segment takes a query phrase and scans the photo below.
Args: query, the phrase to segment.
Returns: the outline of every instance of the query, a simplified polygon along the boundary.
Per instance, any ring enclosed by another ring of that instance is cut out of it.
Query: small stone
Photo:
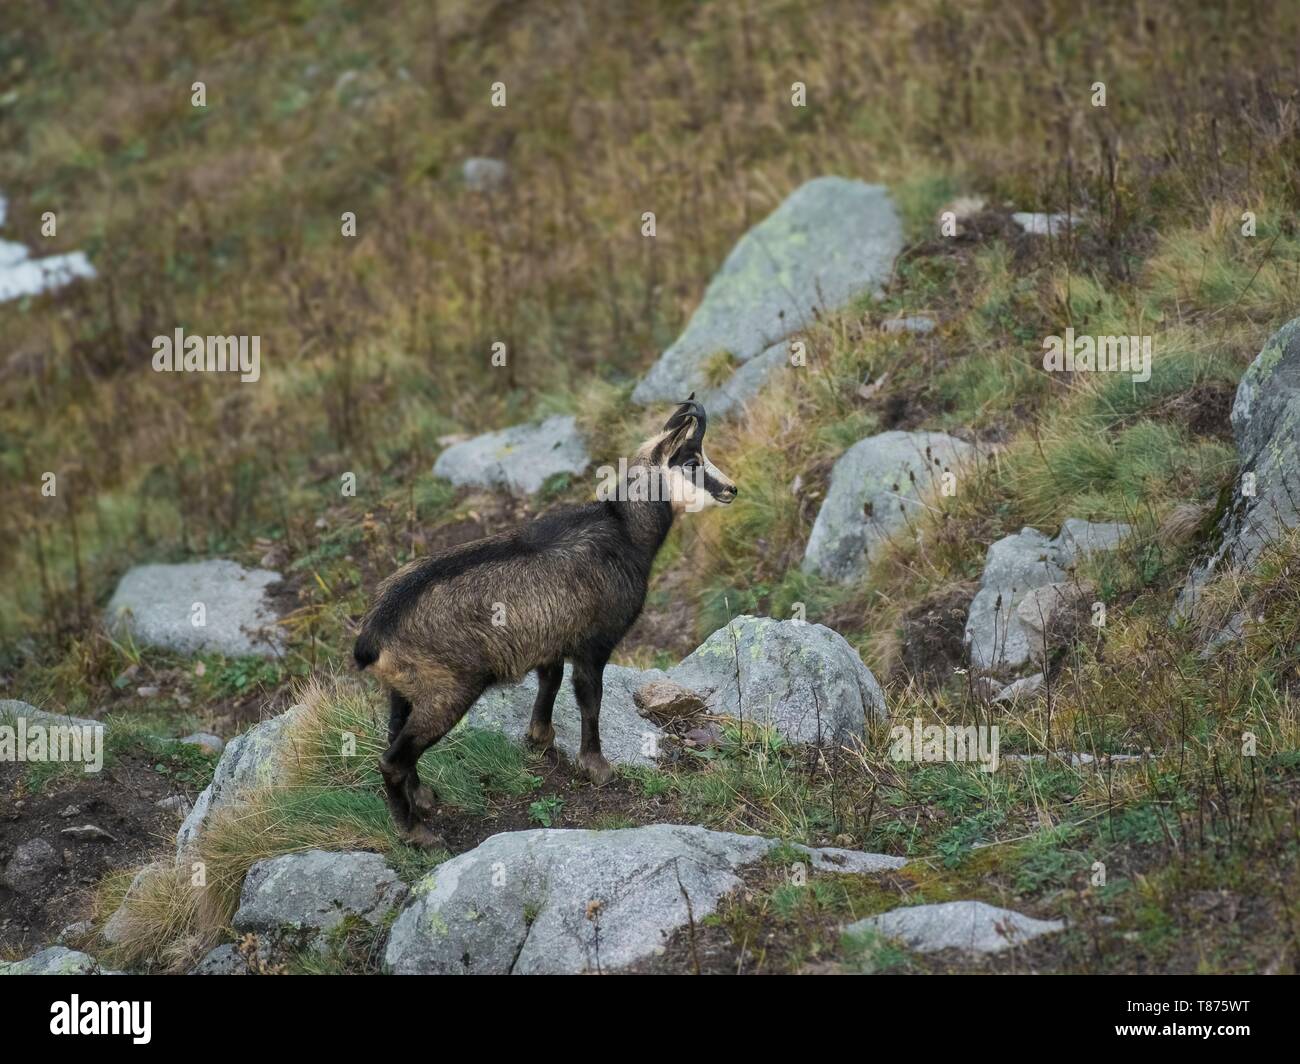
[[[20,895],[47,888],[47,879],[62,867],[62,854],[44,839],[34,838],[19,844],[6,866],[0,881]]]
[[[993,954],[1027,942],[1039,936],[1064,930],[1065,922],[1057,920],[1042,921],[977,901],[964,900],[899,908],[856,922],[845,929],[850,936],[870,930],[901,942],[908,948],[921,953],[929,953],[947,949],[955,949],[978,954]]]
[[[208,733],[194,732],[178,740],[182,744],[198,746],[205,754],[216,755],[221,754],[225,747],[224,741],[219,737]]]
[[[633,700],[641,716],[663,721],[676,720],[700,715],[706,711],[706,703],[698,693],[669,680],[651,680],[634,691]]]
[[[138,697],[145,698],[155,698],[160,692],[160,687],[153,685],[137,686],[136,693]]]
[[[474,191],[483,192],[495,189],[504,184],[508,176],[508,166],[501,160],[488,157],[472,157],[465,160],[462,165],[462,179],[466,186]]]
[[[87,824],[62,829],[61,834],[78,841],[116,841],[116,837],[106,830],[96,825],[87,823]]]
[[[173,795],[162,798],[154,804],[164,811],[172,812],[182,818],[188,816],[193,804],[183,795]]]

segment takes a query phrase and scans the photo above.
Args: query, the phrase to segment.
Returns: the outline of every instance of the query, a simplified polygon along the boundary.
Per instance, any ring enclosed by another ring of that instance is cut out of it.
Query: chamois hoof
[[[433,830],[423,823],[418,822],[402,833],[402,841],[410,846],[427,851],[447,849],[446,841],[443,835]]]
[[[535,726],[531,724],[525,736],[525,741],[528,748],[537,753],[544,753],[552,747],[555,736],[555,728],[550,724],[544,729],[535,730]]]
[[[580,755],[578,759],[578,766],[583,775],[593,784],[597,786],[603,786],[614,776],[614,770],[605,758],[601,754]]]

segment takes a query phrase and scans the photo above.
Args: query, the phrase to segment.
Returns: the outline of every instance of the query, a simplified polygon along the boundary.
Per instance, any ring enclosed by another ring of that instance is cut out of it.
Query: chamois
[[[613,499],[555,509],[522,526],[410,562],[381,583],[361,626],[353,653],[358,667],[370,670],[390,689],[389,746],[378,762],[392,816],[406,842],[426,848],[441,847],[442,839],[425,821],[433,813],[434,793],[418,779],[417,763],[422,754],[455,726],[488,686],[518,681],[535,668],[540,684],[526,738],[531,747],[546,751],[553,742],[552,710],[567,658],[573,665],[572,681],[582,720],[578,768],[592,783],[604,784],[613,773],[601,750],[598,727],[603,671],[611,653],[642,611],[651,567],[677,513],[734,501],[739,489],[703,455],[706,412],[693,395],[637,450]],[[643,488],[628,490],[634,477]]]

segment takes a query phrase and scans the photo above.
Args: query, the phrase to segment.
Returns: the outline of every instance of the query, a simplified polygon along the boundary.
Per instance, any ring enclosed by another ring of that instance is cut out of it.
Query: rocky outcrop
[[[436,868],[415,885],[408,903],[393,924],[385,954],[386,965],[396,974],[521,974],[597,972],[619,970],[661,952],[674,932],[713,913],[720,899],[741,885],[740,870],[763,859],[778,843],[774,840],[674,824],[609,831],[543,829],[499,834]],[[811,851],[810,863],[817,869],[819,857],[838,871],[880,871],[902,865],[901,859],[857,853],[855,867],[838,851]]]
[[[854,580],[868,567],[874,551],[895,533],[920,517],[926,495],[938,494],[944,472],[955,470],[977,454],[973,445],[942,433],[890,431],[859,440],[834,463],[828,491],[816,518],[803,558],[803,570],[842,584]]]
[[[1176,606],[1175,618],[1193,613],[1200,591],[1223,567],[1250,567],[1265,548],[1300,523],[1300,317],[1289,322],[1271,337],[1240,380],[1230,416],[1241,470],[1234,488],[1233,501],[1220,523],[1221,541],[1214,553],[1194,570]]]
[[[1042,656],[1041,628],[1034,625],[1043,612],[1068,598],[1074,602],[1076,593],[1056,587],[1032,598],[1024,616],[1019,610],[1029,593],[1068,582],[1069,572],[1085,554],[1116,549],[1131,527],[1120,523],[1091,523],[1073,518],[1066,521],[1059,535],[1054,540],[1028,527],[989,546],[980,587],[971,605],[965,631],[972,667],[985,672],[1016,669]]]
[[[284,736],[287,729],[305,711],[304,707],[294,707],[285,713],[261,723],[231,740],[227,745],[215,769],[212,781],[200,794],[178,832],[176,840],[176,856],[179,863],[197,842],[209,818],[218,811],[239,801],[251,790],[276,783],[283,769]]]
[[[472,486],[506,490],[517,495],[528,495],[538,492],[549,478],[558,474],[580,475],[589,467],[590,459],[574,417],[557,415],[535,424],[520,425],[478,436],[448,447],[439,455],[433,468],[434,475],[448,480],[458,486]]]
[[[668,673],[671,679],[703,696],[711,713],[771,726],[789,742],[838,744],[862,735],[866,717],[885,714],[884,696],[878,683],[852,646],[839,634],[819,624],[742,615],[714,633],[701,646]]]
[[[773,369],[788,360],[786,340],[812,323],[817,313],[839,309],[861,295],[877,292],[889,277],[902,243],[902,226],[892,201],[884,187],[836,177],[823,177],[805,183],[737,243],[712,281],[683,333],[662,355],[632,394],[638,404],[678,401],[695,390],[710,414],[720,417],[754,396]],[[717,361],[723,359],[732,367],[721,384],[717,384]]]
[[[127,631],[137,642],[187,654],[214,652],[233,657],[249,655],[273,656],[283,651],[283,639],[277,627],[277,617],[265,591],[282,578],[278,573],[260,569],[247,569],[229,560],[208,560],[174,565],[153,564],[134,567],[122,578],[107,608],[108,623],[118,631]]]
[[[976,901],[964,900],[899,908],[856,922],[844,930],[848,936],[855,937],[871,932],[896,940],[915,952],[928,953],[951,949],[977,954],[992,954],[1023,944],[1042,935],[1062,931],[1065,926],[1063,921],[1034,919],[1015,912]]]

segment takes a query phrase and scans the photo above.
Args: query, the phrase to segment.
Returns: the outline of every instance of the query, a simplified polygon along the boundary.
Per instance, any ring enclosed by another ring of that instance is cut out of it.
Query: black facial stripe
[[[722,492],[726,486],[723,482],[713,476],[705,470],[703,482],[704,487],[711,495],[715,496]]]

